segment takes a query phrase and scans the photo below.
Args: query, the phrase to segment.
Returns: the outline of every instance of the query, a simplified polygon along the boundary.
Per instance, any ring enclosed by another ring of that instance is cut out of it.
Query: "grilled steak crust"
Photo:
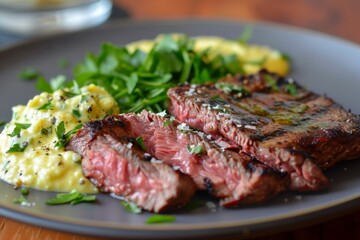
[[[156,161],[149,161],[149,155],[144,152],[136,143],[135,136],[131,135],[131,125],[126,121],[121,121],[114,117],[109,117],[101,121],[93,121],[86,124],[70,141],[65,149],[74,151],[82,156],[82,167],[85,176],[91,179],[92,182],[104,192],[111,192],[122,197],[126,200],[136,203],[139,206],[149,211],[159,212],[183,206],[189,201],[195,192],[196,188],[191,178],[179,172],[174,171],[170,166]]]
[[[326,96],[321,96],[306,90],[295,83],[290,79],[281,78],[265,71],[263,71],[255,75],[236,77],[227,77],[216,84],[198,85],[184,85],[170,89],[168,93],[171,101],[169,111],[181,121],[185,122],[194,128],[202,130],[215,138],[224,137],[241,147],[241,150],[255,157],[264,163],[281,172],[288,173],[291,178],[291,189],[298,190],[315,190],[323,188],[328,182],[320,168],[326,168],[341,160],[359,158],[360,154],[359,116],[354,115],[344,109]]]
[[[222,148],[202,132],[192,130],[184,124],[179,124],[176,120],[170,123],[170,119],[145,111],[143,111],[139,114],[124,114],[118,118],[125,118],[132,124],[131,128],[135,135],[142,137],[146,146],[147,151],[152,155],[188,175],[192,177],[197,187],[202,190],[207,190],[214,196],[221,199],[220,204],[227,207],[243,204],[262,202],[274,196],[278,193],[286,188],[287,178],[274,171],[265,165],[252,159],[249,155],[226,149],[226,142],[222,142]],[[195,153],[190,152],[193,147],[198,147],[198,151]]]

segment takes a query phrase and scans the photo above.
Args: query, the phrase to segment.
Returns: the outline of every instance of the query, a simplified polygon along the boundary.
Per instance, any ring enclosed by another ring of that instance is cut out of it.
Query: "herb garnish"
[[[271,90],[276,92],[279,91],[279,86],[277,84],[277,80],[272,76],[268,74],[266,75],[264,75],[264,79],[267,85]]]
[[[96,201],[96,196],[94,195],[86,195],[79,192],[75,190],[73,190],[69,193],[61,193],[57,194],[55,198],[50,199],[46,201],[46,204],[50,205],[54,205],[67,204],[69,203],[73,205],[86,202],[92,202]]]
[[[125,208],[126,211],[131,213],[140,214],[142,211],[142,209],[136,204],[132,202],[121,201],[121,205]]]
[[[146,146],[145,146],[143,138],[140,136],[135,139],[137,144],[138,144],[143,151],[146,151]]]
[[[147,224],[150,224],[165,223],[173,222],[177,219],[176,218],[175,216],[167,215],[162,215],[157,214],[150,216],[146,221]]]
[[[65,133],[65,126],[64,121],[61,121],[57,126],[55,130],[56,135],[58,139],[58,140],[55,145],[55,146],[59,148],[63,147],[67,144],[70,139],[71,136],[77,132],[82,126],[82,124],[79,124],[69,131]]]
[[[7,122],[3,121],[0,121],[0,128],[4,126],[4,124],[5,126]]]
[[[13,144],[6,153],[24,152],[24,151],[28,145],[28,142],[24,142],[23,141],[22,146],[18,143]]]
[[[14,137],[19,135],[22,129],[26,129],[30,127],[31,125],[32,124],[20,123],[15,123],[15,127],[12,133],[8,134],[7,135],[11,137]]]
[[[29,193],[29,189],[25,188],[21,188],[21,193],[20,197],[17,198],[13,200],[14,203],[19,204],[26,203],[27,201],[26,196],[29,195],[30,191]]]
[[[204,152],[204,147],[201,145],[190,145],[192,146],[187,146],[187,149],[190,154],[200,154]]]
[[[296,96],[298,93],[297,87],[295,83],[290,83],[285,85],[285,90],[289,93],[291,94],[289,95]]]
[[[29,67],[30,68],[27,68],[20,72],[19,77],[23,80],[34,80],[40,77],[41,75],[38,71],[33,68]]]
[[[81,116],[81,114],[79,110],[78,109],[74,109],[73,108],[72,113],[75,117],[80,118]]]
[[[164,122],[163,126],[166,127],[170,125],[175,119],[174,115],[173,117],[172,115],[169,119]]]
[[[38,108],[37,109],[37,110],[52,109],[54,107],[52,103],[51,102],[50,100],[49,102],[48,102],[44,104]]]

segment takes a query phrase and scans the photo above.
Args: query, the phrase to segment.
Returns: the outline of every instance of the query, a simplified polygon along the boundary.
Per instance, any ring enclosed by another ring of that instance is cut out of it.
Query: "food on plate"
[[[279,173],[253,159],[249,155],[242,153],[239,154],[239,149],[229,149],[228,143],[224,141],[214,141],[210,135],[206,135],[202,132],[191,129],[185,124],[175,120],[171,122],[171,117],[162,117],[163,114],[154,114],[144,110],[140,114],[128,113],[117,117],[120,119],[126,119],[132,127],[128,130],[133,132],[134,136],[138,136],[142,138],[147,151],[151,155],[178,170],[192,177],[198,189],[207,191],[213,196],[220,199],[221,206],[231,207],[242,204],[251,203],[260,203],[274,196],[286,188],[287,178]]]
[[[13,115],[12,119],[4,128],[0,136],[0,178],[14,185],[52,191],[70,191],[74,189],[81,192],[94,193],[98,191],[83,174],[79,163],[81,159],[79,155],[71,151],[64,151],[64,146],[70,138],[71,134],[76,132],[81,126],[81,124],[95,119],[101,119],[110,114],[115,114],[120,111],[115,101],[103,88],[93,85],[89,85],[79,89],[74,88],[68,89],[58,90],[52,93],[44,92],[36,96],[28,102],[26,106],[21,105],[13,107]]]
[[[255,157],[260,161],[280,172],[289,174],[291,180],[290,189],[295,190],[316,190],[324,188],[329,182],[322,172],[321,168],[327,168],[342,160],[354,159],[360,157],[360,117],[347,111],[326,96],[321,96],[299,86],[290,78],[282,78],[264,71],[254,75],[226,77],[215,84],[193,85],[184,85],[173,88],[169,90],[170,104],[169,111],[180,121],[187,123],[193,128],[201,130],[215,138],[224,138],[231,143],[239,146],[242,151]]]
[[[224,39],[212,37],[190,38],[185,35],[163,35],[151,42],[141,42],[124,47],[108,44],[104,44],[98,54],[88,54],[84,60],[74,68],[74,79],[79,86],[84,86],[91,83],[104,87],[116,100],[121,107],[121,112],[140,112],[143,108],[153,112],[160,112],[166,109],[168,98],[166,93],[169,88],[186,82],[197,84],[209,82],[215,82],[219,79],[229,74],[250,73],[249,65],[254,69],[269,68],[279,74],[286,74],[289,69],[289,61],[277,50],[245,43],[241,41]]]
[[[130,122],[115,115],[106,118],[103,120],[92,121],[86,124],[70,141],[65,149],[75,151],[82,156],[82,168],[86,177],[90,179],[102,192],[111,192],[127,200],[135,203],[139,206],[149,211],[159,212],[178,207],[185,206],[193,196],[196,189],[194,184],[190,177],[175,170],[168,165],[152,157],[145,151],[143,146],[136,143],[136,140],[139,136],[134,135],[133,127]]]

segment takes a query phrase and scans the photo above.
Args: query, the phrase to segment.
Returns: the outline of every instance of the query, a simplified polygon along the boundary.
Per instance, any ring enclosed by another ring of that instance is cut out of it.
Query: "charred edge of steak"
[[[204,133],[190,130],[179,130],[180,123],[175,121],[164,127],[164,123],[169,119],[144,111],[139,114],[126,114],[120,117],[124,117],[132,124],[132,128],[136,133],[134,134],[142,136],[147,149],[156,157],[177,168],[184,173],[190,175],[200,190],[206,190],[215,197],[228,200],[222,202],[224,206],[237,205],[244,203],[248,203],[262,202],[266,199],[274,196],[285,189],[288,181],[288,176],[280,174],[259,162],[252,162],[253,167],[249,168],[250,157],[247,155],[241,155],[237,152],[223,148],[218,145],[214,141],[207,139]],[[203,150],[198,154],[190,154],[187,148],[190,146],[202,146]],[[250,196],[252,200],[247,200]]]
[[[294,96],[283,92],[263,92],[264,81],[260,74],[249,79],[242,79],[243,84],[246,84],[248,91],[253,90],[250,97],[233,99],[231,94],[227,93],[220,89],[216,89],[213,84],[197,85],[185,85],[170,89],[168,93],[170,100],[169,111],[181,121],[188,123],[191,127],[202,130],[207,134],[211,134],[214,138],[225,137],[229,141],[238,145],[245,152],[256,157],[262,162],[279,171],[288,173],[292,177],[291,189],[298,190],[317,190],[327,186],[328,181],[316,163],[327,162],[332,158],[340,159],[345,156],[339,152],[334,153],[332,147],[340,141],[333,138],[323,145],[322,149],[331,154],[322,154],[309,148],[300,141],[306,136],[311,140],[311,135],[315,132],[314,127],[318,126],[319,131],[323,131],[325,123],[327,129],[334,129],[337,125],[345,122],[344,117],[336,118],[339,114],[330,114],[337,112],[349,118],[348,113],[344,111],[330,99],[312,93],[300,88],[298,96]],[[343,145],[355,150],[359,150],[359,144],[352,141]],[[213,96],[217,96],[222,100],[215,107],[211,104]],[[359,139],[359,131],[355,131],[351,139]],[[341,127],[346,128],[345,135],[350,133],[351,126]],[[347,157],[359,156],[360,151],[355,151],[357,154],[352,155],[348,152]],[[225,82],[235,82],[238,80],[225,79]],[[331,107],[331,111],[321,111],[327,107]],[[313,148],[320,146],[314,143]],[[296,104],[302,104],[300,108]],[[306,113],[306,117],[300,117]],[[351,147],[349,143],[356,145]],[[358,122],[351,120],[348,122]]]
[[[145,159],[147,155],[141,148],[135,144],[135,137],[132,133],[131,129],[131,125],[127,122],[115,117],[109,117],[100,121],[93,121],[86,124],[70,141],[65,149],[74,151],[83,156],[82,163],[83,172],[86,177],[90,178],[92,182],[104,192],[112,192],[125,198],[126,200],[134,202],[141,207],[149,211],[160,212],[183,206],[191,199],[195,192],[196,188],[191,178],[181,173],[175,171],[168,165],[161,163],[149,161]]]

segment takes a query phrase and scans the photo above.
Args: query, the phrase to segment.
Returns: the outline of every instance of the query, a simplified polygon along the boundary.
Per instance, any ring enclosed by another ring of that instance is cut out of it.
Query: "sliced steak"
[[[168,93],[171,101],[169,109],[180,121],[185,122],[191,126],[217,138],[224,137],[236,145],[240,146],[243,151],[254,156],[262,162],[281,172],[288,173],[291,178],[291,189],[298,190],[315,190],[320,189],[327,185],[328,181],[320,168],[326,168],[341,160],[352,159],[360,157],[360,144],[359,117],[352,114],[344,109],[326,96],[321,96],[306,90],[295,83],[290,79],[281,78],[267,72],[263,71],[257,74],[244,77],[227,77],[216,84],[198,85],[183,85],[170,89]]]
[[[191,178],[179,172],[174,171],[170,166],[156,161],[149,161],[149,156],[137,145],[131,130],[131,125],[126,121],[121,121],[114,117],[109,117],[101,121],[95,121],[87,123],[70,141],[65,149],[74,151],[82,156],[82,167],[85,176],[91,179],[92,182],[104,192],[111,192],[122,197],[126,200],[136,203],[139,206],[149,211],[158,212],[183,206],[189,201],[195,192],[196,188]]]
[[[222,148],[202,132],[192,130],[184,124],[180,124],[176,121],[171,122],[171,120],[143,110],[140,114],[125,114],[119,117],[119,119],[127,119],[131,124],[131,129],[136,136],[141,136],[148,152],[152,155],[186,174],[190,175],[193,179],[197,187],[202,190],[207,190],[214,196],[221,199],[220,204],[228,207],[248,203],[258,203],[267,200],[286,188],[287,178],[274,171],[262,163],[255,161],[247,154],[239,154],[239,151],[234,151],[227,149],[226,142],[222,142]]]

